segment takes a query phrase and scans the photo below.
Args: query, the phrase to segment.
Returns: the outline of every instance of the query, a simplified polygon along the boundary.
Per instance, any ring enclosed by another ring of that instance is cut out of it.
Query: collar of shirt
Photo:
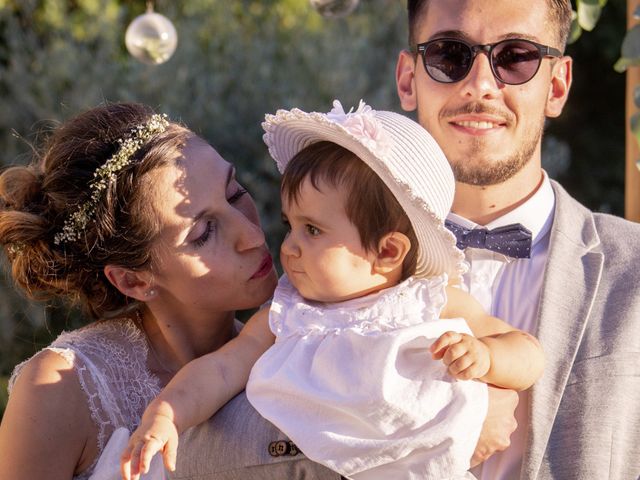
[[[543,170],[543,180],[537,190],[528,200],[518,207],[502,216],[497,218],[485,225],[479,225],[469,220],[454,213],[449,213],[447,219],[456,223],[466,228],[483,228],[492,229],[511,224],[520,223],[532,232],[532,247],[544,237],[550,229],[552,223],[555,204],[555,196],[549,179],[547,173]]]
[[[532,243],[531,258],[518,260],[487,250],[468,248],[464,252],[470,267],[470,272],[465,278],[466,289],[481,303],[487,312],[504,319],[522,330],[534,333],[537,327],[537,314],[545,264],[548,252],[550,231],[554,216],[555,195],[547,174],[543,170],[543,180],[535,193],[522,205],[484,226],[490,229],[519,222],[532,232]],[[529,419],[527,411],[529,392],[520,392],[520,401],[515,415],[519,425],[526,426],[517,429],[511,437],[511,447],[505,451],[495,454],[480,466],[472,470],[478,479],[489,480],[518,478],[525,448]],[[452,213],[447,218],[467,228],[484,227]]]

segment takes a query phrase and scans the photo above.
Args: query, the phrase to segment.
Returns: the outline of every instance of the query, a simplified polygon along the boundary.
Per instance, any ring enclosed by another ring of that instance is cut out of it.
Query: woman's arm
[[[121,460],[122,476],[126,479],[138,479],[140,473],[147,473],[152,457],[162,449],[165,465],[169,470],[174,471],[178,439],[178,435],[188,428],[204,422],[238,393],[245,388],[251,369],[260,356],[273,344],[275,338],[269,329],[268,320],[269,307],[265,307],[252,316],[238,336],[214,352],[203,356],[190,362],[181,369],[146,409],[138,429],[133,433]]]
[[[91,418],[86,398],[80,386],[76,373],[70,365],[57,353],[45,350],[37,355],[24,366],[14,386],[0,426],[0,478],[18,480],[46,479],[51,480],[70,480],[73,476],[89,467],[97,454],[96,436],[98,431]]]
[[[542,374],[544,366],[544,354],[538,340],[530,334],[514,328],[498,318],[487,315],[477,300],[467,293],[457,288],[447,287],[448,301],[442,314],[443,318],[461,317],[466,320],[475,337],[455,332],[446,332],[430,347],[434,358],[443,360],[448,367],[451,374],[457,378],[466,379],[476,378],[487,383],[515,390],[524,390],[530,387]]]

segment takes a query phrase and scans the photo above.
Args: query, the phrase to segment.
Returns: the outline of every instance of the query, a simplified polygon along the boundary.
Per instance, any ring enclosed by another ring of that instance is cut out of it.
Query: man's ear
[[[545,116],[553,118],[560,115],[567,100],[572,81],[572,58],[568,56],[563,56],[556,61],[552,68],[551,77],[551,84],[548,95],[545,111]]]
[[[411,241],[405,234],[398,232],[391,232],[382,237],[378,244],[377,256],[374,265],[374,269],[376,273],[385,274],[391,273],[399,268],[402,268],[402,264],[411,247]]]
[[[415,76],[416,60],[414,54],[407,50],[402,50],[399,55],[396,68],[396,81],[397,91],[401,106],[406,111],[414,111],[417,107],[417,103],[415,83]]]
[[[152,286],[152,275],[148,272],[143,272],[135,271],[121,267],[107,264],[104,268],[104,274],[113,286],[123,294],[127,296],[143,302],[149,301],[156,293]]]

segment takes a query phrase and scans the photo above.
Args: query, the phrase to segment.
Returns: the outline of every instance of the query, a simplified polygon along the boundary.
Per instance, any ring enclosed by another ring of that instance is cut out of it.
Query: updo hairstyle
[[[55,243],[54,238],[62,229],[66,219],[91,197],[89,185],[97,168],[103,165],[120,147],[119,141],[128,137],[134,128],[147,123],[154,112],[147,106],[130,103],[104,104],[80,114],[58,127],[50,136],[41,155],[37,153],[30,166],[11,166],[0,175],[0,241],[9,259],[13,279],[31,299],[44,300],[60,297],[83,307],[94,318],[114,316],[135,305],[135,301],[119,292],[104,275],[104,267],[109,264],[135,270],[149,269],[152,263],[151,244],[159,231],[158,217],[152,206],[150,172],[177,159],[192,132],[180,125],[171,122],[164,132],[152,136],[130,157],[131,162],[119,171],[116,178],[101,195],[94,214],[77,240]]]

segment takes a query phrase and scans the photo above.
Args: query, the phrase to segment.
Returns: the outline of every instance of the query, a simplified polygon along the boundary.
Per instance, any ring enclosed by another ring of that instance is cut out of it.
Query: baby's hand
[[[128,444],[121,457],[121,472],[123,480],[138,480],[141,474],[148,473],[151,461],[155,454],[162,451],[165,466],[169,471],[174,471],[178,441],[178,434],[175,424],[168,416],[157,413],[146,411],[140,425],[131,436]]]
[[[487,374],[491,365],[491,358],[489,348],[481,341],[477,338],[467,334],[449,331],[440,336],[430,347],[433,359],[437,360],[442,359],[443,363],[448,367],[448,372],[455,378],[462,380],[466,380],[480,378]]]

